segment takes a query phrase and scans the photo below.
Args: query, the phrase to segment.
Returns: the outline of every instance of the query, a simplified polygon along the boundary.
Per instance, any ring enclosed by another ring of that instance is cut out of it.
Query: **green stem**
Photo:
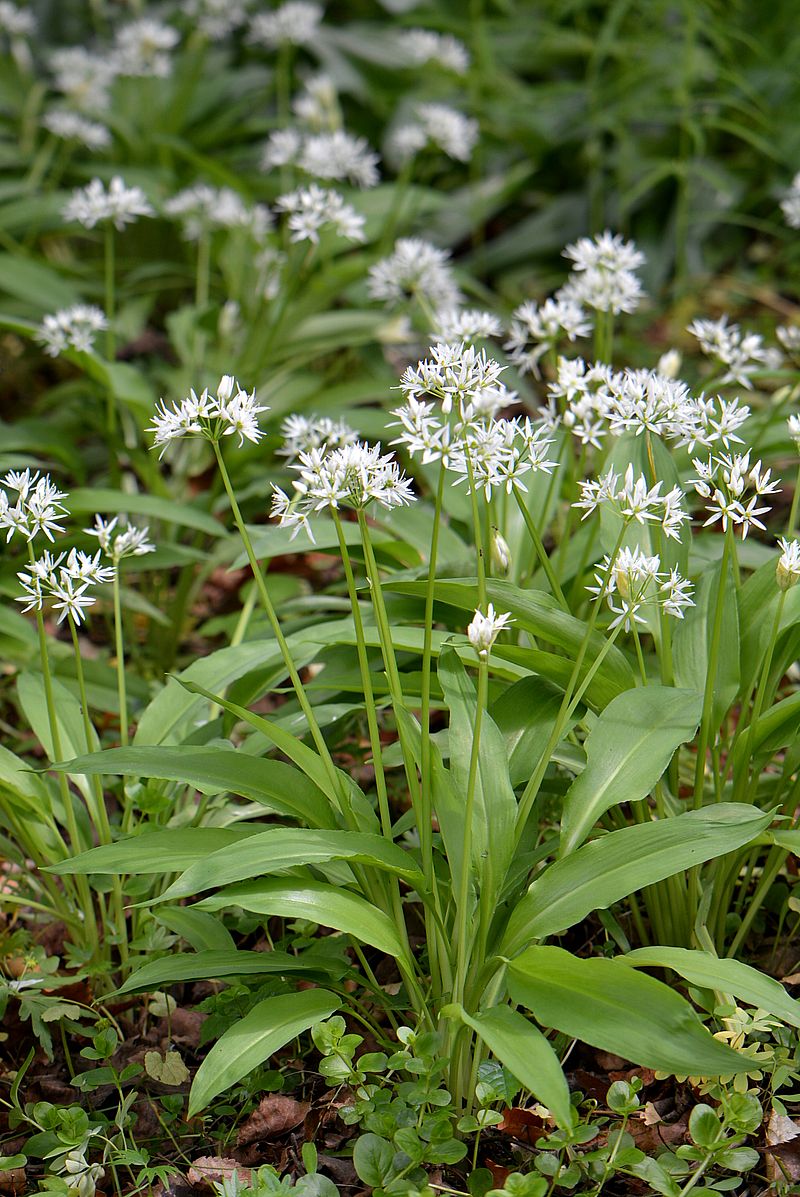
[[[478,607],[485,614],[487,609],[486,570],[485,553],[474,473],[469,452],[465,452],[468,480],[476,555],[478,590]]]
[[[472,838],[474,806],[477,784],[482,720],[488,697],[488,655],[479,658],[477,704],[469,766],[463,830],[461,871],[457,904],[457,927],[456,936],[457,962],[454,1001],[463,1002],[466,983],[469,954],[468,948],[470,879],[472,874]]]
[[[566,612],[571,613],[562,589],[553,569],[552,564],[546,551],[532,514],[529,510],[525,501],[518,489],[514,487],[514,496],[525,523],[540,562],[553,594]]]
[[[206,228],[200,234],[197,246],[196,277],[195,282],[195,306],[198,318],[202,318],[201,314],[208,305],[210,286],[210,265],[211,243],[210,231]],[[196,374],[202,369],[206,341],[205,334],[199,326],[195,333],[193,351],[193,369]]]
[[[789,539],[793,537],[797,524],[798,509],[800,506],[800,467],[798,467],[789,518],[787,532],[787,538]]]
[[[743,792],[747,787],[748,771],[751,761],[756,726],[762,711],[766,695],[775,647],[779,633],[787,591],[781,591],[776,610],[770,637],[762,668],[754,702],[749,721],[741,771],[735,780],[733,796],[735,801],[741,800]],[[754,790],[758,782],[758,771],[753,768],[749,798],[752,800]],[[740,718],[744,715],[742,711]]]
[[[722,630],[725,600],[725,592],[733,535],[733,526],[729,523],[725,536],[724,546],[716,592],[714,614],[707,672],[697,753],[694,788],[694,809],[702,807],[706,766],[706,757],[711,737],[711,722],[713,715],[713,706]]]
[[[123,748],[129,744],[129,732],[123,632],[119,572],[119,562],[115,563],[113,582],[113,600],[117,687],[119,708],[120,730],[120,743]]]

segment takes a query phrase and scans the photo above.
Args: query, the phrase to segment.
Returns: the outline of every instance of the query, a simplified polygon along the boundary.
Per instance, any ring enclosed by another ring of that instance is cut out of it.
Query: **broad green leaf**
[[[152,495],[139,493],[132,493],[100,488],[78,488],[70,492],[69,500],[70,510],[74,516],[87,515],[95,513],[124,513],[130,516],[140,516],[150,520],[157,520],[203,532],[212,537],[222,537],[228,535],[224,525],[201,508]]]
[[[671,947],[656,946],[634,950],[619,959],[635,967],[670,968],[693,985],[730,994],[751,1005],[764,1010],[791,1026],[800,1027],[800,1002],[792,998],[778,981],[739,961],[727,958],[721,959],[707,952]]]
[[[348,891],[325,883],[298,878],[289,881],[268,880],[231,886],[198,904],[199,908],[212,911],[235,905],[256,914],[305,919],[350,934],[394,957],[404,957],[406,951],[393,921],[388,915],[363,898]]]
[[[261,952],[240,950],[219,950],[215,949],[183,954],[175,953],[145,964],[131,974],[117,992],[122,993],[141,990],[148,991],[167,985],[199,980],[275,973],[292,975],[296,973],[341,976],[343,964],[318,953],[307,952],[296,955],[278,951]]]
[[[694,606],[688,609],[683,620],[679,622],[673,637],[673,659],[676,685],[703,693],[708,672],[718,582],[722,565],[721,559],[716,566],[705,571],[698,580]],[[721,639],[714,688],[714,698],[712,712],[712,733],[717,730],[736,696],[740,682],[739,645],[739,623],[736,587],[730,563],[722,582],[724,594]]]
[[[238,843],[217,851],[192,866],[161,895],[160,901],[173,900],[232,883],[281,871],[286,869],[341,860],[378,868],[395,874],[417,889],[424,885],[424,877],[409,854],[397,845],[379,836],[345,831],[316,831],[304,829],[273,827],[253,836],[247,843]]]
[[[141,746],[110,749],[55,766],[68,773],[118,775],[162,779],[190,785],[205,793],[229,792],[261,803],[269,810],[314,826],[333,827],[334,820],[329,803],[322,792],[298,770],[283,762],[261,757],[255,757],[234,748],[183,746]]]
[[[711,807],[622,829],[599,837],[546,868],[535,880],[511,914],[500,951],[505,955],[516,953],[532,940],[562,932],[597,909],[603,909],[643,887],[657,883],[667,877],[737,849],[757,837],[770,824],[773,814],[745,804],[723,803]]]
[[[538,764],[545,749],[563,699],[563,693],[540,676],[522,679],[507,688],[490,708],[492,717],[504,739],[509,761],[509,773],[512,784],[516,786],[527,782]],[[568,734],[576,720],[577,712],[566,724],[564,734]]]
[[[584,744],[587,760],[585,768],[569,789],[564,801],[559,855],[563,857],[575,850],[586,837],[600,816],[611,807],[624,802],[640,801],[650,793],[678,747],[693,737],[699,724],[702,710],[702,693],[654,685],[623,692],[600,713]]]
[[[573,1113],[568,1086],[560,1062],[548,1040],[526,1017],[506,1006],[497,1006],[471,1016],[462,1010],[460,1018],[481,1037],[493,1053],[536,1098],[549,1109],[560,1126],[568,1130],[573,1124]]]
[[[760,716],[753,726],[743,728],[737,739],[733,756],[734,766],[733,775],[737,776],[748,764],[748,753],[753,756],[761,752],[773,752],[780,748],[788,746],[795,742],[800,721],[800,692],[796,692],[776,703]]]
[[[100,747],[95,730],[91,729],[91,745],[87,745],[80,700],[57,679],[52,678],[52,687],[60,751],[59,756],[66,754],[73,757]],[[21,706],[30,726],[38,738],[51,762],[56,760],[52,739],[44,682],[40,673],[21,673],[17,681],[17,689]],[[76,784],[89,804],[92,800],[90,786],[84,777],[76,775]]]
[[[206,1108],[214,1098],[242,1079],[292,1039],[318,1022],[330,1016],[342,1003],[334,993],[320,989],[311,989],[292,994],[268,998],[258,1003],[244,1018],[234,1023],[213,1046],[196,1073],[190,1092],[188,1114],[190,1118]]]
[[[82,298],[76,286],[50,266],[27,257],[9,253],[0,253],[0,290],[28,303],[43,315],[81,302]],[[28,212],[30,220],[31,203],[30,198],[25,200],[22,208]]]
[[[542,1026],[551,1027],[602,1050],[612,1052],[645,1067],[682,1075],[716,1076],[743,1073],[752,1068],[752,1061],[712,1037],[687,1001],[664,984],[631,968],[620,959],[581,959],[558,947],[534,946],[508,965],[508,989],[513,1001],[530,1009]]]
[[[162,908],[155,913],[156,920],[186,940],[196,952],[211,951],[236,951],[235,943],[230,933],[223,923],[207,912],[178,906]]]
[[[186,828],[164,829],[133,836],[113,844],[97,846],[53,867],[51,871],[61,874],[129,874],[133,875],[180,872],[219,848],[245,839],[262,830],[259,825],[239,825],[226,828]]]

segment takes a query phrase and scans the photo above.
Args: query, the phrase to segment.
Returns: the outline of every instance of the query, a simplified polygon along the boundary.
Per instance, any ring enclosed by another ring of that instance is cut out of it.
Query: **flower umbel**
[[[196,436],[215,442],[228,435],[238,435],[240,448],[246,439],[256,444],[263,435],[256,417],[269,408],[256,403],[256,390],[249,393],[243,390],[232,376],[224,375],[214,395],[206,387],[199,396],[191,389],[189,396],[178,403],[173,402],[170,406],[162,399],[148,431],[154,434],[154,447],[162,446],[161,457],[171,442],[185,437]]]
[[[467,629],[467,634],[470,642],[480,658],[486,659],[498,636],[513,620],[510,613],[496,614],[492,603],[489,602],[485,616],[478,608],[475,612],[473,618]]]

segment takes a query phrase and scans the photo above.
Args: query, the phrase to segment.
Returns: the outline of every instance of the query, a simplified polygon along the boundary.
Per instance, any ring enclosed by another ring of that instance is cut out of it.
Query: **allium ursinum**
[[[429,397],[440,400],[442,413],[447,416],[451,411],[461,412],[468,406],[480,415],[493,415],[514,401],[516,396],[507,390],[500,377],[506,368],[487,356],[485,349],[477,350],[472,346],[460,342],[455,344],[438,344],[431,347],[430,357],[419,361],[416,367],[408,366],[402,375],[398,389],[402,390],[407,399]]]
[[[470,60],[469,54],[464,44],[453,36],[440,34],[433,31],[419,28],[402,31],[399,35],[401,53],[404,60],[398,65],[421,66],[431,63],[457,74],[465,74],[468,69]]]
[[[462,309],[451,307],[438,310],[434,315],[434,326],[431,332],[432,339],[441,342],[470,342],[480,339],[486,339],[501,336],[503,329],[500,319],[491,312],[479,309]]]
[[[269,408],[257,404],[255,391],[249,393],[243,390],[232,376],[224,375],[221,380],[214,395],[207,388],[198,396],[194,390],[179,403],[173,402],[170,406],[162,399],[148,431],[154,434],[153,447],[162,446],[161,457],[172,441],[196,436],[217,443],[223,436],[238,435],[240,448],[246,439],[256,444],[264,434],[259,427],[257,416]]]
[[[223,228],[249,228],[255,240],[262,240],[272,222],[271,214],[265,205],[259,204],[248,206],[239,194],[229,187],[217,188],[200,183],[179,192],[164,203],[164,211],[181,221],[184,237],[188,240],[197,240],[206,233]]]
[[[122,75],[165,78],[170,75],[172,67],[171,52],[180,40],[180,35],[172,26],[151,18],[141,18],[122,27],[116,32],[112,53],[115,60],[118,73]]]
[[[107,320],[102,310],[94,306],[82,304],[45,316],[36,334],[37,340],[45,346],[45,352],[55,358],[68,349],[84,352],[92,352],[96,334],[107,328]]]
[[[477,608],[472,620],[467,629],[467,634],[470,642],[480,658],[487,659],[498,636],[513,620],[510,613],[495,613],[492,603],[489,603],[485,615]]]
[[[118,75],[116,60],[113,56],[93,53],[80,46],[71,46],[54,51],[50,57],[50,66],[54,76],[54,88],[65,95],[72,105],[82,111],[97,113],[107,110],[110,100],[109,94],[111,86]]]
[[[135,222],[138,218],[153,216],[155,211],[139,186],[127,187],[120,176],[114,176],[107,190],[99,178],[93,179],[86,187],[75,190],[63,210],[63,216],[66,222],[77,222],[89,229],[100,223],[111,221],[117,230],[122,230],[126,224]]]
[[[532,422],[529,418],[519,419],[469,418],[469,413],[461,426],[457,422],[452,428],[447,456],[442,458],[446,468],[457,475],[456,483],[463,482],[467,483],[467,493],[482,491],[486,500],[490,500],[495,489],[504,490],[507,495],[514,490],[528,491],[522,477],[530,471],[540,471],[550,475],[559,462],[547,459],[547,452],[552,442],[546,435],[547,429]]]
[[[682,355],[680,351],[676,349],[670,349],[661,355],[657,364],[656,373],[668,379],[677,379],[681,370],[682,360]]]
[[[796,325],[776,327],[776,336],[780,344],[789,355],[796,358],[800,355],[800,326]]]
[[[10,541],[15,533],[20,533],[29,543],[41,532],[52,542],[54,533],[64,533],[61,521],[69,514],[62,501],[68,496],[59,491],[48,475],[27,469],[21,472],[11,470],[1,481],[6,490],[0,490],[0,530],[7,530],[6,542]]]
[[[794,540],[790,542],[785,538],[779,538],[778,542],[782,551],[776,570],[776,578],[779,589],[784,592],[790,589],[800,581],[800,541]]]
[[[400,165],[424,149],[430,147],[440,150],[450,158],[464,163],[469,162],[479,135],[478,122],[449,106],[438,103],[422,103],[414,106],[414,120],[402,123],[390,134],[387,145],[387,153],[390,159]]]
[[[342,129],[326,132],[303,134],[293,128],[274,132],[264,146],[261,162],[262,169],[266,170],[281,166],[294,165],[307,174],[321,180],[345,180],[355,186],[363,188],[373,187],[379,182],[378,155],[373,152],[364,138],[353,135]]]
[[[727,316],[723,315],[719,320],[696,319],[687,329],[697,339],[702,350],[705,354],[715,359],[727,369],[721,380],[724,384],[734,382],[749,389],[753,388],[750,376],[764,366],[770,364],[770,354],[760,335],[751,333],[743,335],[740,325],[727,323]]]
[[[276,48],[281,45],[304,45],[314,40],[320,23],[324,14],[322,7],[311,0],[288,0],[272,12],[256,14],[251,21],[248,39],[251,43],[264,45],[270,48]]]
[[[694,605],[691,595],[692,585],[675,570],[661,571],[659,556],[649,556],[637,547],[620,549],[612,564],[608,554],[603,560],[599,570],[595,575],[595,585],[587,585],[587,590],[598,598],[604,598],[615,617],[609,624],[609,630],[622,625],[625,631],[630,631],[638,624],[647,624],[641,612],[646,606],[659,608],[672,617],[682,619],[686,608]]]
[[[368,290],[371,297],[393,304],[418,296],[435,308],[456,305],[461,301],[461,294],[453,277],[449,264],[449,253],[419,238],[402,238],[396,241],[393,253],[388,257],[380,260],[369,269]]]
[[[800,172],[794,176],[790,189],[786,193],[780,205],[784,215],[787,224],[793,228],[800,228]]]
[[[683,492],[677,485],[665,494],[660,493],[663,484],[660,480],[651,488],[643,475],[635,476],[633,466],[629,465],[623,478],[611,468],[597,480],[587,479],[579,483],[581,498],[572,505],[585,512],[581,519],[586,519],[599,508],[606,507],[613,511],[627,523],[636,522],[643,526],[652,523],[658,523],[668,538],[679,540],[681,525],[691,517],[682,508]]]
[[[561,422],[582,444],[602,448],[602,439],[608,434],[608,414],[610,399],[610,389],[613,372],[610,366],[600,363],[588,365],[581,359],[570,359],[559,357],[555,380],[547,385],[551,407],[550,423],[553,428],[559,422],[555,414],[559,409],[562,413]]]
[[[562,254],[573,262],[572,274],[568,282],[555,296],[556,300],[567,299],[598,310],[616,314],[634,312],[643,294],[640,282],[634,271],[645,262],[645,257],[632,242],[625,242],[621,236],[607,230],[594,238],[584,237],[565,248]]]
[[[284,439],[282,447],[276,451],[278,455],[286,457],[293,464],[302,453],[318,449],[324,452],[358,441],[358,434],[343,421],[335,421],[329,417],[309,416],[294,414],[286,418],[281,425],[281,433]]]
[[[563,298],[559,300],[547,299],[541,307],[530,301],[526,301],[513,312],[509,339],[503,347],[509,352],[511,359],[523,373],[528,372],[539,378],[538,364],[541,358],[556,347],[564,339],[574,342],[576,338],[588,336],[592,332],[593,323],[581,306],[573,300]]]
[[[318,245],[321,232],[328,230],[345,239],[353,241],[365,241],[364,226],[365,218],[346,202],[338,192],[321,188],[313,182],[307,187],[303,187],[279,197],[275,205],[277,210],[288,213],[288,225],[291,241],[296,242],[307,240]]]
[[[706,510],[711,513],[703,526],[709,526],[719,520],[726,532],[730,524],[740,531],[744,540],[752,526],[765,531],[765,526],[758,517],[771,511],[770,505],[758,506],[759,501],[779,490],[779,480],[771,481],[771,470],[764,470],[760,460],[751,466],[749,451],[743,455],[728,455],[710,456],[706,462],[695,458],[692,463],[698,476],[690,481],[699,497],[708,500]]]
[[[8,0],[0,0],[0,32],[4,33],[13,38],[24,37],[31,37],[36,31],[36,21],[34,15]]]
[[[78,142],[91,151],[101,150],[111,145],[111,135],[108,129],[98,122],[89,120],[78,113],[67,109],[56,109],[49,110],[42,118],[42,126],[54,135],[65,140]]]
[[[95,527],[84,529],[86,534],[96,537],[103,553],[111,559],[114,564],[127,557],[144,555],[156,551],[156,546],[147,540],[149,531],[148,527],[139,528],[126,522],[124,526],[118,529],[120,516],[116,516],[107,521],[102,515],[95,514]]]
[[[292,100],[292,110],[296,117],[312,131],[332,131],[341,128],[342,117],[336,85],[331,77],[323,72],[309,77],[304,81],[303,88]]]
[[[84,621],[86,609],[96,603],[96,597],[88,592],[90,587],[113,580],[115,571],[113,567],[101,566],[100,561],[100,550],[93,556],[72,548],[69,554],[62,553],[55,557],[48,551],[31,563],[27,570],[17,573],[24,592],[17,601],[24,603],[23,611],[42,610],[46,603],[59,613],[57,622],[62,622],[69,614],[77,625]]]
[[[788,433],[794,442],[796,448],[800,451],[800,415],[795,414],[789,416],[787,422]]]
[[[300,475],[292,483],[295,493],[290,497],[280,487],[273,486],[272,518],[278,518],[280,526],[293,528],[292,539],[302,528],[307,531],[310,538],[314,542],[311,518],[322,511],[347,507],[362,510],[374,502],[387,509],[408,505],[415,499],[410,482],[403,474],[393,454],[382,454],[380,444],[371,445],[356,441],[331,450],[319,448],[300,453],[292,466]]]
[[[185,15],[192,18],[192,24],[213,40],[220,40],[245,23],[248,16],[249,0],[183,0],[182,9]]]

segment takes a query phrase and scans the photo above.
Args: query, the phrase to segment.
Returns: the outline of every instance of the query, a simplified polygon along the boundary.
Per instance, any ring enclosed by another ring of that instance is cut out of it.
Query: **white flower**
[[[576,243],[568,245],[563,252],[563,256],[571,260],[575,271],[582,272],[599,269],[614,273],[621,271],[634,271],[645,263],[645,255],[630,241],[626,243],[620,235],[614,235],[607,230],[593,238],[582,237]]]
[[[487,658],[498,636],[513,620],[510,613],[495,614],[492,602],[488,604],[486,615],[477,608],[472,620],[467,629],[467,634],[471,644],[481,658]]]
[[[573,274],[566,284],[556,294],[555,299],[560,300],[568,299],[573,302],[616,315],[635,311],[644,293],[639,279],[632,271],[624,270],[613,271],[592,267]]]
[[[281,433],[284,439],[282,447],[277,450],[278,455],[286,457],[293,464],[303,452],[307,453],[315,449],[326,451],[354,442],[358,439],[358,434],[343,421],[335,421],[328,417],[308,416],[293,414],[286,418],[281,425]]]
[[[595,511],[604,506],[608,506],[627,523],[635,522],[643,526],[651,522],[658,522],[668,538],[680,540],[680,527],[690,518],[681,505],[683,494],[679,487],[673,487],[666,495],[661,495],[662,481],[650,487],[643,475],[634,476],[633,466],[629,464],[623,480],[612,468],[596,480],[582,480],[579,484],[581,498],[572,505],[584,511],[582,519],[586,519]]]
[[[147,76],[165,78],[171,73],[171,52],[180,40],[180,34],[171,26],[152,18],[141,18],[122,27],[116,33],[113,52],[118,73],[127,76]]]
[[[420,66],[433,63],[457,74],[465,74],[469,66],[469,54],[463,43],[451,35],[443,35],[433,31],[424,29],[411,29],[401,32],[399,36],[402,53],[409,65]]]
[[[439,309],[434,316],[434,326],[431,335],[434,340],[442,342],[469,342],[479,339],[486,339],[499,336],[502,332],[502,325],[498,317],[492,313],[481,309],[461,309],[453,307]]]
[[[64,219],[68,222],[78,222],[88,229],[94,228],[96,224],[111,220],[117,230],[122,230],[127,223],[132,223],[140,217],[153,216],[154,211],[143,191],[137,186],[127,187],[120,176],[114,176],[107,191],[100,178],[94,178],[86,187],[75,190],[63,211]]]
[[[30,542],[41,532],[52,542],[54,532],[63,533],[64,529],[60,521],[69,514],[62,501],[68,497],[59,491],[48,475],[41,475],[26,468],[23,472],[11,471],[2,480],[2,485],[8,490],[0,490],[0,529],[7,530],[7,543],[17,531]],[[12,504],[7,491],[16,492],[16,499]]]
[[[680,351],[676,349],[670,349],[661,355],[657,364],[656,373],[667,379],[677,379],[681,368],[682,360],[682,355]]]
[[[363,230],[365,220],[337,191],[323,189],[313,183],[308,186],[283,195],[276,201],[275,208],[289,214],[287,223],[290,230],[290,239],[294,242],[307,240],[315,244],[319,243],[320,233],[328,227],[344,239],[362,242],[365,238]]]
[[[800,542],[796,540],[790,542],[784,538],[779,538],[778,542],[782,550],[776,570],[776,577],[779,588],[784,592],[800,582]]]
[[[16,600],[25,604],[22,611],[41,610],[48,601],[59,614],[57,622],[62,622],[69,615],[79,626],[85,618],[85,610],[96,602],[96,597],[89,593],[89,587],[110,581],[115,573],[114,567],[104,567],[99,564],[100,552],[93,556],[74,549],[67,556],[63,553],[54,558],[49,552],[31,563],[27,570],[21,571],[17,575],[23,588],[23,594]]]
[[[795,175],[791,185],[780,205],[784,215],[787,224],[793,228],[800,228],[800,173]]]
[[[162,399],[148,431],[154,434],[154,447],[162,446],[161,457],[171,442],[189,436],[196,436],[215,442],[228,435],[238,435],[240,448],[246,439],[256,444],[264,436],[258,424],[258,414],[269,409],[256,403],[255,391],[248,393],[242,389],[232,376],[224,375],[218,385],[216,394],[212,395],[207,388],[198,396],[194,390],[183,400],[170,406]]]
[[[392,254],[374,264],[369,271],[368,290],[372,298],[386,301],[393,304],[418,295],[436,307],[459,304],[461,296],[448,263],[450,254],[423,240],[415,238],[402,238],[397,241]]]
[[[622,624],[625,631],[630,631],[638,624],[647,624],[640,611],[647,606],[661,607],[667,615],[682,619],[686,608],[694,605],[690,596],[692,585],[674,569],[667,573],[661,571],[659,556],[648,556],[638,547],[620,549],[612,564],[608,554],[603,560],[600,571],[595,574],[595,585],[587,586],[587,590],[598,599],[604,599],[615,617],[609,624],[610,631]]]
[[[800,354],[800,325],[791,325],[789,326],[778,326],[776,329],[776,337],[787,353],[793,356]]]
[[[304,527],[313,541],[310,517],[327,509],[337,509],[341,506],[363,509],[374,501],[386,508],[408,505],[415,499],[410,482],[402,473],[393,454],[382,454],[380,444],[371,445],[357,441],[342,445],[334,449],[316,448],[298,454],[298,459],[292,466],[300,475],[293,483],[295,494],[291,499],[280,487],[273,487],[272,516],[278,519],[281,526],[294,528],[293,536]]]
[[[695,458],[692,463],[698,476],[690,481],[699,497],[709,500],[705,509],[711,513],[703,526],[710,526],[718,520],[726,532],[729,525],[740,528],[744,540],[752,526],[765,531],[765,525],[758,517],[771,511],[771,506],[757,506],[759,500],[780,490],[778,480],[771,481],[771,470],[764,470],[760,460],[751,466],[749,451],[743,455],[728,455],[710,456],[706,462]],[[747,490],[754,492],[747,498]]]
[[[193,18],[194,24],[211,39],[220,40],[245,23],[248,15],[249,0],[183,0],[183,10],[187,16]]]
[[[790,436],[793,440],[796,448],[800,451],[800,415],[794,414],[788,417],[787,426]]]
[[[292,109],[297,118],[311,129],[321,131],[326,130],[330,131],[339,128],[341,124],[341,113],[336,86],[330,76],[324,73],[319,73],[306,79],[302,91],[292,100]]]
[[[463,162],[469,162],[478,138],[479,130],[477,121],[446,105],[438,103],[416,104],[414,111],[415,120],[398,126],[388,139],[387,149],[388,155],[394,162],[401,164],[429,145],[437,148],[453,159]]]
[[[97,122],[89,120],[78,113],[64,109],[51,109],[42,117],[42,125],[50,132],[58,137],[79,142],[92,151],[102,150],[111,144],[111,134],[105,126]]]
[[[56,357],[67,349],[73,349],[80,352],[92,352],[96,334],[107,328],[107,320],[105,314],[96,306],[79,304],[44,317],[42,324],[36,334],[37,338],[45,347],[45,352],[52,357]]]
[[[237,192],[227,187],[218,189],[201,182],[179,192],[164,203],[164,210],[168,215],[178,218],[183,226],[183,234],[187,240],[197,240],[204,234],[217,228],[249,228],[256,240],[261,240],[271,225],[271,216],[268,209],[263,205],[248,206]]]
[[[66,96],[72,105],[81,110],[96,113],[107,110],[110,101],[109,94],[110,88],[118,73],[116,60],[113,55],[101,55],[88,51],[82,46],[71,46],[54,51],[50,57],[50,66],[55,76],[54,87]]]
[[[538,378],[538,364],[541,358],[564,338],[573,343],[576,338],[588,336],[592,332],[593,324],[580,304],[571,299],[563,297],[559,300],[547,299],[541,307],[528,300],[519,306],[512,315],[509,340],[504,345],[514,363],[524,372],[529,372]]]
[[[476,351],[474,347],[459,344],[438,344],[430,348],[430,358],[419,361],[416,367],[407,367],[402,376],[399,387],[407,398],[435,397],[441,401],[443,414],[447,415],[454,408],[463,415],[467,406],[484,414],[494,414],[515,399],[502,382],[500,376],[506,368],[488,356],[485,350]]]
[[[138,528],[126,522],[126,527],[116,530],[120,517],[116,516],[107,522],[100,514],[96,514],[94,528],[83,529],[87,535],[96,536],[101,549],[115,563],[126,557],[143,555],[156,551],[156,546],[147,540],[149,527]]]
[[[274,48],[284,44],[304,45],[314,40],[323,15],[323,10],[321,6],[308,0],[288,0],[272,12],[257,14],[250,24],[249,41]]]
[[[736,324],[728,325],[726,315],[716,321],[697,319],[688,327],[688,331],[696,337],[704,353],[715,358],[727,368],[722,379],[723,383],[735,382],[749,389],[753,386],[749,376],[768,363],[768,350],[764,347],[761,335],[751,333],[743,335],[740,327]]]
[[[374,187],[379,181],[378,165],[379,157],[370,148],[364,137],[355,136],[341,129],[330,132],[323,132],[307,136],[297,159],[297,166],[306,173],[320,179],[348,180],[352,185],[364,188]]]
[[[36,21],[34,15],[7,0],[0,0],[0,30],[12,37],[32,37],[36,31]]]

